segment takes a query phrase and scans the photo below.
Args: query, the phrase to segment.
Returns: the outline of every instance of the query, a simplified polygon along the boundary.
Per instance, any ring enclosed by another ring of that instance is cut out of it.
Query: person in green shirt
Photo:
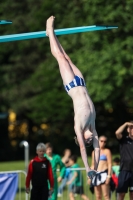
[[[56,200],[57,199],[58,187],[58,183],[56,182],[61,182],[63,177],[65,173],[66,168],[65,167],[64,163],[61,161],[61,157],[57,154],[53,154],[53,145],[52,147],[51,143],[47,143],[45,144],[46,148],[46,153],[44,155],[50,162],[51,163],[54,179],[54,189],[53,194],[52,194],[50,199],[52,200]],[[58,178],[57,179],[57,175],[56,173],[58,165],[60,168],[60,174]]]
[[[69,164],[72,170],[71,174],[72,172],[71,179],[66,183],[69,185],[71,185],[71,190],[69,194],[70,200],[74,200],[74,194],[78,194],[82,196],[80,197],[84,200],[89,200],[89,198],[84,194],[83,183],[83,179],[82,174],[80,170],[76,170],[76,168],[80,168],[80,166],[76,163],[77,161],[77,156],[75,155],[71,155],[73,156],[70,156],[69,160]]]

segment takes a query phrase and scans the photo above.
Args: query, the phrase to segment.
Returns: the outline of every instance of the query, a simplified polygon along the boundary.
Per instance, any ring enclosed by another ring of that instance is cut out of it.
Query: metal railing
[[[94,198],[94,196],[91,192],[90,189],[90,185],[88,183],[88,179],[87,177],[85,168],[69,168],[70,171],[80,171],[80,181],[82,186],[83,184],[84,194],[91,200],[95,199]],[[69,196],[69,191],[70,193],[69,188],[69,187],[66,183],[65,189],[63,191],[62,195],[59,197],[58,195],[58,200],[66,200],[70,199]],[[78,199],[82,199],[80,194],[76,194],[76,193],[73,195],[78,196]],[[61,170],[57,169],[57,173]],[[59,186],[58,188],[60,187],[60,183],[58,186]]]

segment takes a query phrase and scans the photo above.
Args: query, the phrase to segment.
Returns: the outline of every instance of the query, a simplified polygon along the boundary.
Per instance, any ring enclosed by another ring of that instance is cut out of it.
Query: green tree
[[[111,138],[114,131],[123,121],[128,120],[133,116],[133,105],[132,96],[133,88],[132,84],[133,70],[133,46],[132,39],[133,31],[132,27],[133,21],[132,15],[133,5],[133,1],[123,1],[117,0],[112,2],[111,0],[105,1],[101,0],[95,1],[77,0],[67,1],[29,0],[17,1],[10,3],[7,1],[1,3],[0,11],[1,19],[9,19],[13,21],[13,25],[0,25],[0,32],[1,35],[45,30],[46,19],[51,15],[56,15],[55,29],[98,24],[113,25],[118,25],[119,28],[109,31],[101,31],[84,33],[60,36],[59,39],[65,49],[72,59],[75,64],[80,68],[84,75],[88,89],[96,108],[97,116],[96,125],[99,134],[105,134]],[[50,51],[48,38],[13,42],[0,44],[0,86],[1,90],[0,101],[0,110],[5,113],[10,107],[15,111],[20,119],[25,118],[29,121],[30,126],[38,126],[37,132],[33,134],[31,127],[30,134],[34,135],[34,141],[40,129],[40,124],[44,123],[48,125],[48,130],[43,130],[44,140],[51,140],[55,138],[55,145],[62,140],[62,150],[64,138],[66,143],[72,141],[73,135],[73,111],[71,99],[66,94],[63,89],[62,82],[59,74],[57,62],[52,56]],[[114,145],[115,137],[110,142],[110,146]]]

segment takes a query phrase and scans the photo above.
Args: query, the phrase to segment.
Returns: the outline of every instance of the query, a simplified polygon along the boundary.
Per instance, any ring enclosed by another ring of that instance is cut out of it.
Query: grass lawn
[[[16,161],[12,162],[1,162],[0,165],[0,169],[1,173],[3,171],[8,171],[23,170],[24,172],[25,168],[25,164],[24,161]],[[23,200],[27,199],[25,197],[25,177],[22,173],[21,178],[21,185],[20,187],[21,191],[21,195],[17,192],[15,199],[16,200]],[[88,196],[90,200],[95,200],[95,195],[92,195],[92,194],[89,189],[89,185],[85,184],[87,183],[86,175],[85,171],[81,172],[83,173],[84,185],[84,190],[86,195]],[[67,190],[67,187],[64,191],[63,199],[62,197],[58,198],[58,200],[68,200],[69,198]],[[80,167],[84,167],[81,159],[79,157],[78,162],[79,166],[80,164]],[[115,200],[115,194],[113,193],[111,200]],[[75,198],[76,200],[80,200],[81,199],[80,196],[76,196]],[[128,193],[125,198],[125,200],[129,200]],[[89,160],[90,162],[90,157]]]

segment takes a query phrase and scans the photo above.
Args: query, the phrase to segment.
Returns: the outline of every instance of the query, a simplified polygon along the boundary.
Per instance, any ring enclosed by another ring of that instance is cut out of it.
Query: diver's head
[[[86,147],[90,147],[93,143],[93,137],[83,140],[85,141],[85,145]]]
[[[86,147],[90,147],[93,143],[93,133],[88,130],[84,132],[84,139]]]
[[[85,145],[86,147],[90,147],[93,143],[93,137],[91,137],[86,139],[84,138]],[[79,143],[77,137],[75,135],[74,139],[76,144],[79,146]]]

